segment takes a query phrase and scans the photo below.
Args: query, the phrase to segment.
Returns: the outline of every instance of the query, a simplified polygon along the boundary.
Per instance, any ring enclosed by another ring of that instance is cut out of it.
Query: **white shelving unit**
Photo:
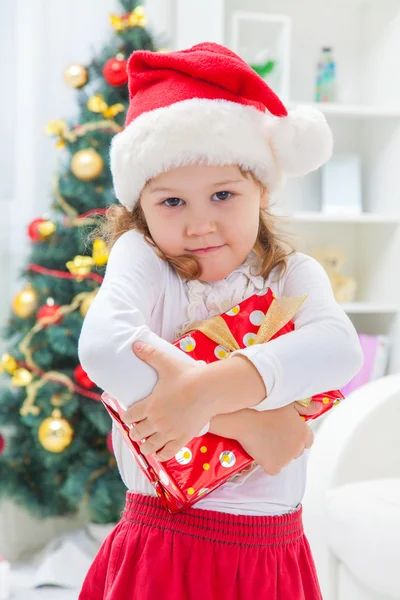
[[[395,119],[400,119],[400,110],[396,107],[384,107],[364,105],[331,103],[320,103],[310,102],[306,105],[316,107],[327,116],[330,117],[336,117],[356,119],[372,119],[376,118]],[[305,104],[304,102],[296,102],[290,101],[288,105],[289,108],[293,108],[301,106]]]
[[[344,311],[350,315],[396,315],[399,310],[397,306],[393,306],[381,304],[375,303],[377,304],[371,303],[369,304],[365,302],[352,302],[354,303],[342,304],[341,305]]]
[[[170,0],[179,13],[183,8],[190,17],[180,20],[175,31],[175,49],[206,40],[219,42],[231,47],[238,42],[233,33],[233,14],[242,11],[291,17],[291,29],[288,98],[284,99],[289,109],[305,104],[317,106],[325,115],[333,131],[336,153],[355,153],[361,156],[363,213],[359,215],[321,213],[321,171],[313,173],[303,179],[290,181],[282,193],[273,200],[273,212],[285,215],[281,224],[291,233],[298,250],[311,254],[321,246],[341,247],[348,257],[342,273],[355,278],[358,284],[357,296],[352,304],[343,306],[360,332],[390,335],[392,342],[389,372],[398,372],[400,368],[400,335],[398,315],[400,308],[400,82],[400,0],[228,0],[203,0],[200,12],[197,0]],[[331,46],[337,63],[338,83],[338,99],[336,103],[314,104],[316,64],[322,46]],[[263,35],[261,22],[243,34],[243,53],[256,46],[254,37]],[[269,46],[266,33],[265,40],[260,38],[260,45]],[[200,13],[207,18],[192,19]]]
[[[304,210],[285,214],[286,213],[277,213],[291,220],[295,223],[335,223],[343,225],[350,224],[367,224],[365,225],[377,224],[397,226],[400,224],[400,215],[383,214],[375,213],[368,213],[364,212],[360,214],[327,214],[317,210],[311,211]]]

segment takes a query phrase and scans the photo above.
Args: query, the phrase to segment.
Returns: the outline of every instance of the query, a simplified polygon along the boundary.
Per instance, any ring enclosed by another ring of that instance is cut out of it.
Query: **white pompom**
[[[323,114],[319,111],[311,107],[301,107],[289,113],[287,117],[277,118],[270,122],[268,128],[269,139],[277,162],[285,174],[291,176],[302,176],[317,169],[328,161],[332,153],[333,145],[332,133]]]

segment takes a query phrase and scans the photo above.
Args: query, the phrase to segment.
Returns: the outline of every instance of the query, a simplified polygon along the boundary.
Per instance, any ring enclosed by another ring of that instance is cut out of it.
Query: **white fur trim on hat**
[[[111,146],[111,168],[117,199],[129,210],[133,209],[146,183],[159,174],[173,168],[196,163],[200,164],[221,165],[237,164],[246,170],[250,170],[272,192],[282,185],[286,175],[304,174],[319,167],[329,159],[332,146],[330,130],[322,114],[312,109],[311,120],[302,112],[282,118],[276,118],[253,107],[223,100],[190,99],[144,113],[135,119],[120,133],[113,138]]]

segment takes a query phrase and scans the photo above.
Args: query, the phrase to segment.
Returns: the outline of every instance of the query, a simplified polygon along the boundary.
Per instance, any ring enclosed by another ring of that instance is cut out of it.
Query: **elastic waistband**
[[[122,515],[122,521],[183,534],[199,539],[210,540],[218,543],[251,546],[280,546],[292,543],[303,537],[302,506],[294,512],[278,516],[256,516],[236,515],[201,509],[190,508],[181,513],[172,514],[162,507],[158,498],[127,492],[126,505]]]

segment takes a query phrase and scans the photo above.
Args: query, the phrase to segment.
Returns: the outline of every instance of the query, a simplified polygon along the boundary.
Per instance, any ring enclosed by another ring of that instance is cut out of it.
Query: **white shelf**
[[[342,304],[340,305],[346,313],[351,314],[395,314],[400,311],[400,306],[398,307],[376,303],[376,304],[364,302],[353,302],[355,303]]]
[[[400,215],[390,215],[375,213],[347,214],[326,214],[320,211],[297,211],[299,212],[288,213],[286,214],[278,213],[279,216],[283,216],[293,221],[299,222],[336,223],[352,223],[379,224],[396,225],[400,224]]]
[[[347,118],[379,118],[400,119],[400,110],[396,107],[391,108],[385,107],[351,104],[329,103],[322,102],[318,103],[313,102],[307,103],[302,102],[298,103],[291,101],[288,104],[290,109],[303,106],[313,106],[322,112],[327,116],[331,116]]]

